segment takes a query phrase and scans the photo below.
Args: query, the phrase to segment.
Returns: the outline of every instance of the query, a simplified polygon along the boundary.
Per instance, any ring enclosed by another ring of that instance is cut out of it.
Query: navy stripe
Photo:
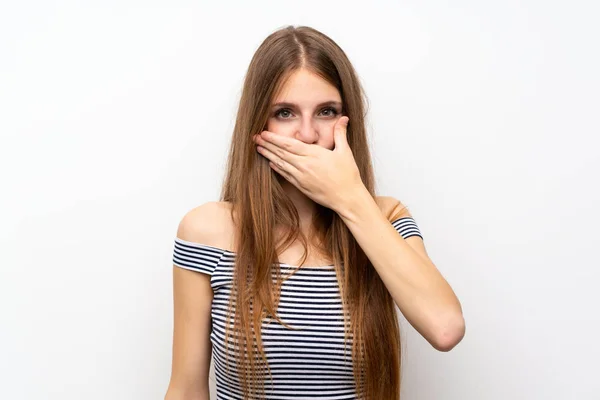
[[[262,337],[264,349],[273,377],[273,388],[267,375],[265,400],[293,400],[306,397],[321,399],[349,400],[358,398],[354,388],[351,352],[352,338],[344,346],[344,327],[350,323],[342,314],[342,306],[334,266],[303,266],[283,282],[277,314],[284,322],[298,330],[290,330],[274,319],[265,319],[262,324]],[[210,275],[214,294],[211,312],[212,326],[210,337],[216,377],[217,400],[242,400],[233,351],[238,349],[229,337],[227,353],[225,347],[226,313],[231,290],[235,256],[234,252],[216,247],[175,238],[173,262],[176,266]],[[391,222],[392,226],[405,238],[416,236],[423,238],[413,217],[403,217]],[[282,263],[282,271],[290,271],[297,267]],[[230,373],[225,368],[229,361]]]

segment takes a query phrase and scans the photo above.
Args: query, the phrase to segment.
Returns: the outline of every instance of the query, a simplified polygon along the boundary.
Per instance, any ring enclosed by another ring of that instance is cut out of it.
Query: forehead
[[[304,105],[318,104],[327,101],[341,101],[341,97],[337,88],[319,76],[305,69],[301,69],[293,72],[283,84],[282,88],[275,97],[273,102],[292,102]]]

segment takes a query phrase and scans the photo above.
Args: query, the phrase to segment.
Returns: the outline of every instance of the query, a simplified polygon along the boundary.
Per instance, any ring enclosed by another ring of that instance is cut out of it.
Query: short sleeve
[[[210,275],[212,275],[224,253],[224,250],[207,245],[186,241],[177,237],[176,237],[174,242],[173,259],[173,265],[186,269],[191,270]]]
[[[424,239],[417,224],[413,217],[402,217],[397,219],[392,222],[392,224],[396,231],[402,235],[404,239],[414,236],[418,236]]]

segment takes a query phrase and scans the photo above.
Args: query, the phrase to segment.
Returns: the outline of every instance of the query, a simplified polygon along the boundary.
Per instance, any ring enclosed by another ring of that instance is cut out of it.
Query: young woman
[[[400,336],[396,305],[415,329],[437,350],[449,351],[463,338],[465,326],[459,301],[426,253],[421,232],[405,206],[393,197],[375,195],[374,178],[365,127],[363,93],[355,71],[344,52],[329,37],[309,27],[287,27],[269,35],[254,54],[245,79],[232,140],[221,201],[205,203],[189,211],[180,222],[174,248],[174,328],[172,373],[166,399],[208,399],[210,356],[214,356],[217,399],[342,399],[388,400],[399,399],[401,358]]]

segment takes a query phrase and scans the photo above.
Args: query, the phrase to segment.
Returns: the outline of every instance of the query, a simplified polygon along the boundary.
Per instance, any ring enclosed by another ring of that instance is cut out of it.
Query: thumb
[[[349,120],[348,116],[342,116],[336,123],[334,127],[334,133],[335,149],[344,148],[348,148],[347,135],[347,128]]]

